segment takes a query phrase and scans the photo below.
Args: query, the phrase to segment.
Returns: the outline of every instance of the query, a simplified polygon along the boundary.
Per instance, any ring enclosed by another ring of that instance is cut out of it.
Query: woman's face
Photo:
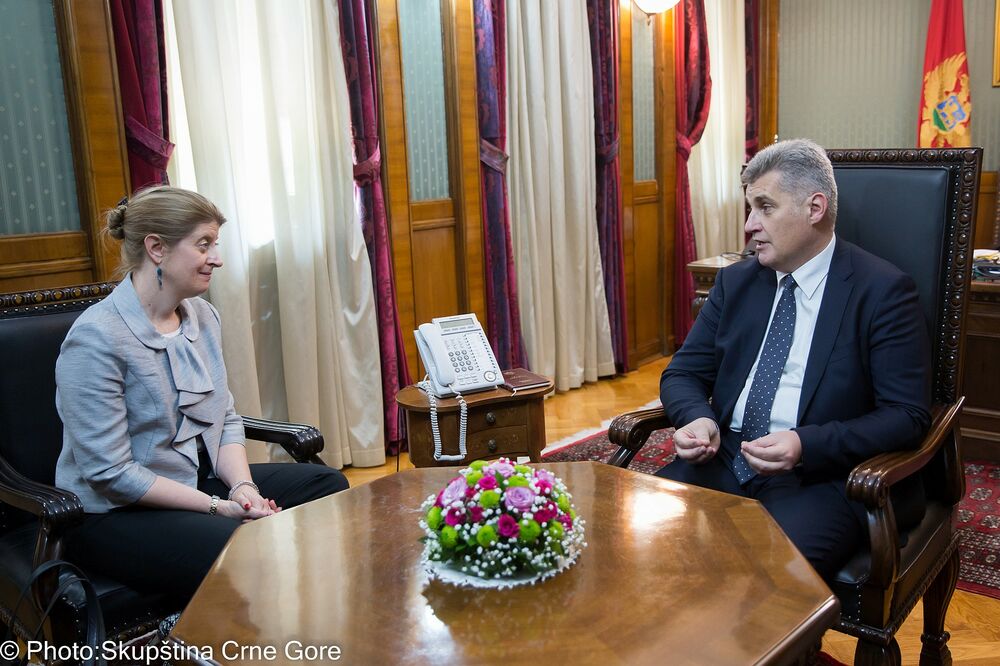
[[[168,250],[161,265],[165,287],[168,283],[182,299],[203,294],[208,290],[213,270],[222,266],[223,262],[219,253],[218,242],[220,226],[216,221],[201,223],[186,237]]]

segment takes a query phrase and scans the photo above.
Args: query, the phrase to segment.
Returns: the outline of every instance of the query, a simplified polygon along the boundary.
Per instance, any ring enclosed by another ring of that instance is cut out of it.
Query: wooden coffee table
[[[170,634],[175,649],[209,648],[216,663],[299,663],[304,650],[349,664],[582,663],[642,664],[685,663],[714,664],[793,663],[812,648],[837,617],[840,604],[759,503],[601,464],[580,462],[541,464],[565,480],[586,527],[588,545],[573,568],[539,585],[500,591],[457,588],[429,579],[420,566],[419,504],[456,474],[454,469],[427,468],[404,471],[239,528]]]

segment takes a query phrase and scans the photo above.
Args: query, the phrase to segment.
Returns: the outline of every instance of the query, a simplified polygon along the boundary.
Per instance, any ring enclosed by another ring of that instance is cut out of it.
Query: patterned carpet
[[[1000,600],[1000,466],[992,463],[970,461],[965,464],[966,494],[959,506],[957,527],[961,535],[960,549],[961,565],[958,588]],[[590,435],[544,455],[543,461],[562,462],[586,460],[607,461],[617,448],[609,442],[606,431]],[[653,432],[647,443],[630,464],[629,469],[652,474],[673,459],[672,429]]]
[[[957,524],[962,536],[960,546],[961,566],[958,587],[964,590],[1000,599],[1000,465],[984,462],[970,461],[965,463],[966,493],[960,505]]]

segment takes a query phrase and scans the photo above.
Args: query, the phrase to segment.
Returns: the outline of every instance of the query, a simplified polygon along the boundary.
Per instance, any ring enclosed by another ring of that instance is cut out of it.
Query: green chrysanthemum
[[[565,534],[565,530],[563,526],[560,522],[553,520],[550,523],[547,529],[549,536],[553,539],[557,541],[561,540]]]
[[[541,527],[537,521],[525,519],[519,522],[520,527],[519,540],[526,543],[532,543],[537,539],[541,532]]]
[[[556,501],[558,507],[563,513],[567,513],[571,510],[571,506],[569,498],[565,493],[562,493],[557,496]]]
[[[476,460],[471,463],[469,467],[475,471],[480,471],[488,464],[487,461],[481,460]]]
[[[457,545],[458,539],[458,534],[456,529],[450,525],[446,525],[441,531],[440,537],[440,541],[443,546],[447,548],[453,548]]]
[[[528,479],[520,476],[512,476],[507,479],[507,483],[508,487],[527,487],[529,483]]]
[[[496,507],[499,503],[501,496],[499,492],[495,490],[488,490],[481,493],[479,503],[484,508],[491,508]]]
[[[532,471],[530,467],[523,465],[515,465],[514,469],[517,473],[531,475]]]
[[[497,533],[495,528],[490,525],[485,525],[480,528],[476,535],[476,539],[479,545],[485,548],[493,544],[497,539]]]
[[[479,480],[483,478],[483,474],[478,471],[474,471],[466,475],[466,481],[469,487],[474,487]]]
[[[433,530],[437,530],[440,526],[443,520],[443,513],[441,508],[437,506],[433,506],[428,512],[426,518],[428,526]]]

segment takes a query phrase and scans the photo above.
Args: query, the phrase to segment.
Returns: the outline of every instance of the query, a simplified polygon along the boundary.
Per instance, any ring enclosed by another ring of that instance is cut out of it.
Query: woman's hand
[[[265,511],[264,515],[271,515],[282,510],[274,501],[263,497],[248,483],[237,488],[231,499],[246,511],[255,510]]]
[[[217,509],[217,515],[247,522],[271,515],[276,512],[269,509],[265,509],[254,507],[246,508],[238,502],[229,500],[220,500]]]

